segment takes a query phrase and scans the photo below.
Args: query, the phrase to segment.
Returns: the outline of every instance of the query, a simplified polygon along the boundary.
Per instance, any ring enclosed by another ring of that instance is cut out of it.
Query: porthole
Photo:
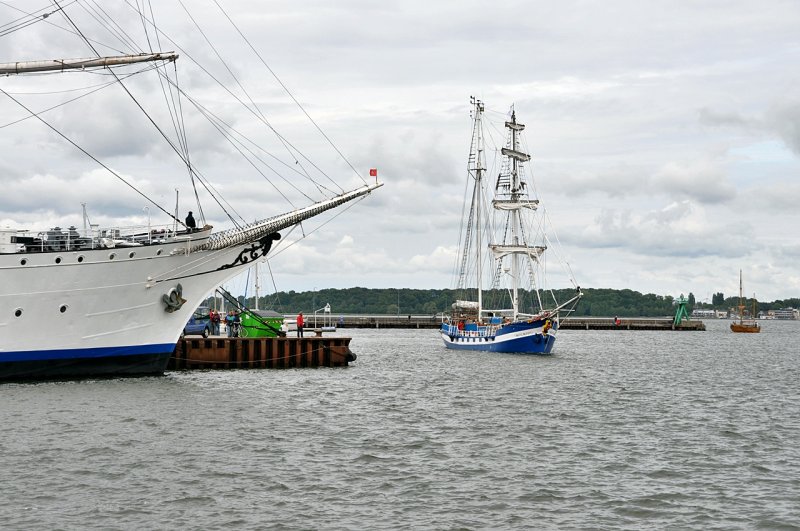
[[[63,259],[59,256],[58,255],[55,259],[55,263],[58,264],[60,264],[62,260]]]
[[[25,258],[24,258],[20,260],[20,264],[23,266],[25,266],[27,264],[28,260]]]
[[[109,260],[114,260],[116,256],[116,253],[110,253],[109,256]]]
[[[131,251],[129,254],[129,258],[134,258],[136,254],[135,252]]]
[[[15,311],[15,315],[16,317],[20,317],[22,314],[22,310],[21,308],[17,308]]]
[[[62,304],[59,309],[60,313],[65,313],[68,307],[66,304]]]
[[[156,253],[157,256],[160,256],[161,255],[163,251],[162,249],[158,249]]]
[[[77,258],[77,261],[80,263],[84,261],[84,257],[83,255],[79,255]]]

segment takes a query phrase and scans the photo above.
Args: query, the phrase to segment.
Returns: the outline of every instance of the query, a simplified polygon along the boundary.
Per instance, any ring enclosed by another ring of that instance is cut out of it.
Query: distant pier
[[[616,325],[613,317],[570,317],[561,319],[560,328],[567,330],[662,330],[702,331],[706,329],[704,323],[699,320],[684,321],[679,325],[673,325],[673,317],[651,318],[620,318],[620,323]],[[437,329],[441,327],[442,320],[441,316],[423,315],[363,315],[347,314],[333,319],[338,328],[380,328],[395,329],[400,328]]]
[[[618,325],[613,318],[606,318],[578,317],[574,318],[562,319],[560,325],[560,329],[571,330],[634,330],[643,331],[647,330],[652,331],[668,330],[685,331],[706,331],[705,324],[700,320],[684,320],[678,325],[674,325],[673,318],[669,317],[659,318],[620,318]]]
[[[234,338],[220,337],[200,338],[188,337],[180,339],[166,370],[223,369],[235,369],[323,367],[344,367],[357,358],[349,349],[350,337],[321,337],[313,336],[302,338],[289,337],[267,338]]]

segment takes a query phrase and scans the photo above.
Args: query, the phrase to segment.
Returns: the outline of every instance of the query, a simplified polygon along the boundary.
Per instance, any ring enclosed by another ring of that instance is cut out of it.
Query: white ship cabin
[[[701,319],[728,319],[729,315],[728,311],[723,310],[705,309],[693,309],[691,317]]]
[[[800,319],[800,310],[792,308],[783,308],[776,310],[770,310],[764,318],[770,319],[783,320],[796,320]]]
[[[188,240],[190,232],[178,229],[173,225],[166,226],[101,228],[97,225],[93,225],[89,228],[80,230],[73,226],[63,229],[57,226],[44,231],[36,232],[22,229],[0,229],[0,254],[57,252],[142,246]]]

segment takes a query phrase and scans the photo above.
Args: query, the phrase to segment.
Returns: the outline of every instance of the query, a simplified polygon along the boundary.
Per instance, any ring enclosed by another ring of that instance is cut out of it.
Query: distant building
[[[800,319],[800,310],[791,308],[784,308],[772,311],[773,318],[779,320],[796,320]]]
[[[694,308],[690,317],[695,318],[715,318],[716,314],[715,310],[711,309],[700,309]]]

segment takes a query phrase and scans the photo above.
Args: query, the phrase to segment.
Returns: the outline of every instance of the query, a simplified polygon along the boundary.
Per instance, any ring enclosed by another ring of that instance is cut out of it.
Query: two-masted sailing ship
[[[753,305],[749,319],[745,319],[746,307],[743,301],[742,271],[740,269],[739,282],[738,317],[738,321],[731,323],[730,327],[733,332],[740,333],[759,333],[761,329],[755,319],[756,315],[756,305],[755,296],[753,299]]]
[[[556,292],[548,285],[546,253],[554,235],[548,232],[549,222],[535,193],[533,181],[525,170],[532,157],[523,149],[522,136],[525,126],[518,121],[513,107],[504,124],[506,135],[504,145],[499,151],[499,170],[490,179],[485,157],[484,102],[472,98],[473,129],[468,166],[468,191],[465,195],[463,230],[459,242],[458,270],[456,290],[466,297],[454,303],[449,317],[441,326],[440,333],[445,346],[451,349],[517,353],[547,354],[552,352],[561,318],[573,310],[582,295],[566,263],[561,264],[571,285],[564,301],[558,302]]]

